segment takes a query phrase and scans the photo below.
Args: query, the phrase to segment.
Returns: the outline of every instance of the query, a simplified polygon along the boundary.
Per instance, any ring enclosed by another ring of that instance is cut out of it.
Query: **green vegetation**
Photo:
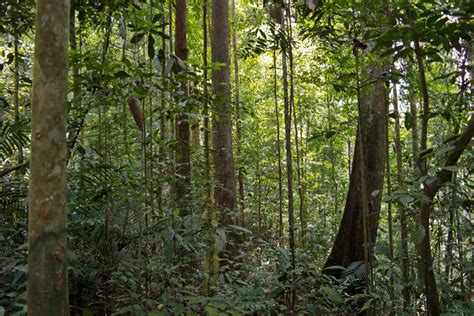
[[[352,313],[374,315],[468,315],[474,313],[472,229],[474,152],[470,143],[474,133],[472,94],[472,6],[469,1],[389,0],[229,0],[0,0],[0,315],[314,315],[346,315]]]

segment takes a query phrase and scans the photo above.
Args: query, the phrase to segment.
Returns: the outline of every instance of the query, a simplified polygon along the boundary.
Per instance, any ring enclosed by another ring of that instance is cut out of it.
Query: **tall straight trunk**
[[[402,269],[402,282],[404,286],[402,290],[403,304],[404,311],[407,312],[408,308],[410,305],[410,288],[408,287],[409,281],[409,272],[410,270],[408,254],[407,231],[407,218],[405,206],[401,206],[399,211],[400,215],[400,234],[401,240],[400,245]],[[400,119],[398,105],[397,85],[394,85],[394,102],[393,100],[395,117],[395,142],[396,156],[397,184],[399,189],[404,186],[402,174],[402,153],[400,131]],[[412,126],[412,132],[417,129],[416,126]],[[415,109],[416,111],[416,104]]]
[[[204,173],[206,184],[206,201],[211,201],[210,170],[210,125],[209,114],[208,91],[208,0],[203,0],[202,8],[203,14],[202,28],[203,30],[203,48],[202,53],[204,73],[203,74],[203,88],[204,98],[203,105],[204,127],[203,133],[204,135]]]
[[[70,5],[69,1],[59,0],[37,0],[36,5],[36,27],[33,78],[33,97],[31,135],[31,147],[29,197],[28,262],[27,300],[29,315],[68,315],[68,294],[66,230],[66,165],[67,157],[66,134],[66,110]]]
[[[191,172],[190,155],[190,132],[189,119],[185,109],[180,109],[175,121],[176,143],[176,200],[181,216],[189,215],[189,208],[190,176]],[[175,31],[175,53],[177,57],[184,61],[187,59],[188,53],[186,34],[186,20],[187,7],[186,0],[176,0]],[[185,94],[178,99],[187,97],[187,87],[186,74],[183,72],[178,75],[181,76],[181,89]]]
[[[419,151],[419,147],[418,124],[418,110],[416,100],[416,95],[413,91],[410,95],[409,104],[410,102],[410,114],[412,118],[411,134],[412,142],[412,164],[414,174],[419,174],[419,167],[417,162]]]
[[[292,95],[292,91],[290,91],[288,76],[289,78],[287,58],[292,55],[290,52],[282,51],[282,64],[283,78],[284,100],[285,135],[286,160],[287,180],[288,204],[289,232],[289,242],[291,257],[291,266],[292,270],[296,269],[295,247],[296,249],[295,236],[294,211],[293,182],[293,172],[291,148],[291,125]],[[292,313],[295,305],[296,294],[294,284],[294,277],[292,280],[292,286],[289,304],[289,309]],[[285,14],[282,14],[282,19],[281,26],[285,33],[288,33],[287,23]],[[291,43],[287,49],[291,50]]]
[[[277,91],[277,69],[276,50],[276,46],[273,49],[273,59],[274,75],[273,79],[274,83],[273,91],[274,95],[274,103],[276,123],[276,127],[277,143],[276,141],[277,148],[278,170],[278,193],[279,191],[278,200],[279,214],[278,231],[278,242],[281,248],[284,244],[283,235],[283,198],[282,175],[282,163],[281,152],[280,129],[280,123],[278,102]]]
[[[299,203],[299,208],[300,226],[301,230],[300,232],[301,244],[304,250],[306,247],[306,239],[307,225],[306,220],[304,214],[304,201],[302,180],[301,171],[301,157],[299,144],[298,125],[296,113],[296,107],[293,106],[292,115],[293,113],[293,119],[295,134],[295,146],[296,156],[297,178],[298,189]]]
[[[161,62],[161,81],[163,89],[160,93],[160,116],[159,121],[160,129],[159,136],[160,140],[158,152],[160,165],[160,172],[164,172],[168,168],[163,167],[165,163],[166,159],[165,147],[166,135],[166,121],[165,117],[166,103],[166,93],[168,86],[168,81],[165,75],[166,67],[167,46],[166,43],[167,40],[163,36],[162,41],[163,60]],[[158,206],[159,214],[163,216],[163,186],[160,181],[158,184]],[[162,18],[162,27],[161,31],[166,35],[166,27],[167,17],[163,0],[161,4]]]
[[[236,23],[237,25],[235,10],[235,0],[232,0],[232,26],[233,24],[232,37],[233,54],[234,86],[235,103],[237,119],[236,120],[237,154],[238,158],[240,158],[241,148],[241,119],[242,121],[241,112],[240,89],[239,67],[238,63],[237,30]],[[244,193],[243,170],[242,165],[238,165],[238,172],[237,176],[238,184],[239,201],[238,201],[240,216],[240,225],[244,227],[244,206],[245,208]]]
[[[339,209],[338,188],[338,184],[336,176],[336,172],[334,147],[333,139],[331,136],[330,141],[330,146],[331,172],[331,176],[334,187],[334,194],[333,192],[334,200],[334,210],[335,214],[339,214]],[[331,101],[329,96],[327,96],[328,118],[327,117],[328,123],[328,127],[329,131],[332,131],[332,128]],[[350,159],[350,154],[349,156],[349,161]]]
[[[231,98],[229,66],[229,36],[228,13],[228,0],[212,0],[212,7],[211,57],[214,64],[221,64],[221,67],[212,71],[212,77],[213,91],[215,98],[212,107],[213,112],[212,123],[213,158],[215,179],[216,185],[214,189],[214,198],[216,209],[220,214],[221,218],[221,223],[225,225],[234,223],[233,217],[236,206],[236,185],[233,161],[232,141]]]
[[[14,39],[14,94],[14,99],[15,119],[15,123],[18,123],[20,121],[19,102],[19,85],[20,81],[19,58],[19,34],[15,32]],[[20,144],[18,155],[18,165],[22,164],[24,160],[23,148]]]
[[[393,230],[392,204],[389,200],[388,200],[387,207],[388,236],[389,250],[389,254],[391,263],[391,267],[393,267],[394,255]],[[386,134],[387,132],[386,153],[387,160],[386,165],[386,187],[387,194],[389,197],[392,193],[391,171],[390,160],[390,152],[389,129],[389,121],[387,121],[387,127]],[[392,269],[389,277],[390,285],[389,291],[390,295],[390,299],[393,301],[395,299],[394,284],[394,274]],[[393,103],[396,103],[397,94],[396,89],[397,89],[396,84],[393,87]],[[387,114],[388,112],[388,106],[387,108]]]

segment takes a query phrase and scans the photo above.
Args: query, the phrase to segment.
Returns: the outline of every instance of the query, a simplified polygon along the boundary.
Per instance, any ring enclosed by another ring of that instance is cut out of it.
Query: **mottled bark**
[[[59,0],[38,0],[36,6],[36,28],[33,79],[32,129],[29,194],[28,264],[27,301],[29,315],[68,315],[68,290],[66,252],[66,234],[65,230],[66,218],[66,163],[67,159],[66,136],[66,109],[70,5],[69,1]]]

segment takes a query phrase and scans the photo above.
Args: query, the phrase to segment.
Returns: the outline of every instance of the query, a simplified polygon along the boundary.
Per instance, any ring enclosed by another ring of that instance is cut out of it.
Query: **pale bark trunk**
[[[66,112],[68,57],[70,2],[62,0],[38,0],[36,6],[36,28],[33,79],[32,133],[31,148],[29,196],[28,265],[27,299],[29,315],[68,315],[68,291],[66,233],[65,229],[66,221],[66,165],[67,157],[66,134]]]

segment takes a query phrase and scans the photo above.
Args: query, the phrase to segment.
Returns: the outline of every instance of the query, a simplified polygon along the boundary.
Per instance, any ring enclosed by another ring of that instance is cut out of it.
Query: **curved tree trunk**
[[[33,81],[32,127],[29,194],[28,261],[27,301],[29,315],[68,315],[68,287],[66,253],[66,198],[65,194],[67,150],[66,143],[66,109],[68,62],[69,27],[70,5],[69,1],[59,0],[38,0],[36,6],[36,27]]]

